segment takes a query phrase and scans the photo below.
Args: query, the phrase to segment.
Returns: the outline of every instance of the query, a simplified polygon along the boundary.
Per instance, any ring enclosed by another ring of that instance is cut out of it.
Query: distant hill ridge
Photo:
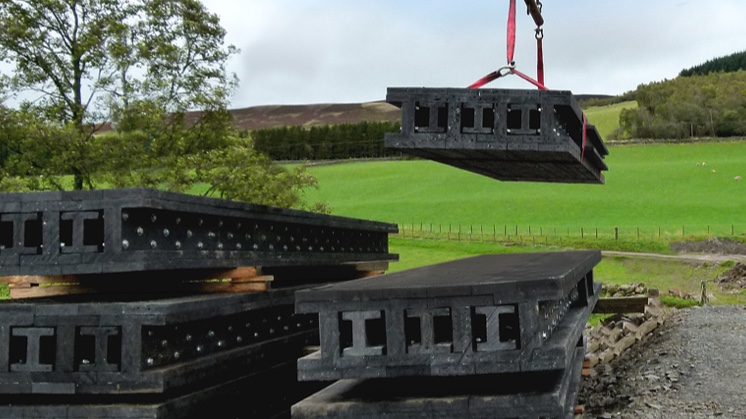
[[[261,106],[228,110],[234,118],[236,128],[240,130],[256,130],[289,126],[299,126],[308,127],[345,124],[355,124],[363,122],[394,122],[400,120],[400,110],[396,107],[385,102],[372,102],[348,104],[279,105]]]
[[[228,110],[234,119],[237,130],[256,130],[289,126],[301,126],[309,128],[316,126],[322,126],[344,124],[355,124],[363,122],[396,122],[400,120],[401,112],[398,108],[383,101],[361,103],[339,104],[280,105],[259,106]],[[575,95],[579,101],[591,99],[611,98],[607,95]]]

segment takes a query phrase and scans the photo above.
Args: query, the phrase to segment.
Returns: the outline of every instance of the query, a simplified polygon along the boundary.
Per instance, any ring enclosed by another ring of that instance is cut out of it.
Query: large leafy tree
[[[152,101],[169,112],[223,107],[236,81],[225,71],[225,62],[236,49],[224,44],[225,33],[217,16],[211,13],[197,0],[0,0],[0,45],[3,49],[3,58],[15,67],[11,83],[12,90],[40,93],[39,100],[34,106],[45,110],[51,118],[64,123],[71,123],[82,130],[85,124],[107,120],[112,116],[108,111],[126,111],[130,105],[142,100]]]
[[[102,185],[164,187],[180,191],[199,181],[213,185],[207,192],[237,199],[254,200],[259,203],[301,206],[301,202],[286,195],[313,184],[314,180],[303,173],[293,174],[274,168],[254,152],[248,139],[239,138],[232,130],[232,120],[226,110],[229,97],[237,83],[236,77],[225,70],[226,62],[237,49],[224,43],[225,33],[216,14],[210,13],[199,0],[0,0],[0,59],[13,68],[12,73],[0,78],[0,87],[25,100],[21,109],[0,111],[0,161],[2,165],[0,189],[38,189],[67,187],[55,175],[74,175],[73,189],[93,189]],[[234,166],[227,172],[218,170],[216,163],[228,150],[246,158],[244,168]],[[229,174],[242,175],[241,171],[251,172],[252,183],[241,183],[243,191]],[[251,191],[273,187],[275,191],[258,193]]]

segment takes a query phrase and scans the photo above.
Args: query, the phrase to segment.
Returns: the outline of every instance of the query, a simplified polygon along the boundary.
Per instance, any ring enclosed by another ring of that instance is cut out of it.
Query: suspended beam
[[[604,183],[602,171],[609,170],[603,158],[609,154],[594,126],[584,124],[583,113],[571,92],[506,89],[404,88],[388,88],[387,101],[402,109],[402,132],[387,134],[385,140],[386,147],[504,181],[522,181],[600,184]]]

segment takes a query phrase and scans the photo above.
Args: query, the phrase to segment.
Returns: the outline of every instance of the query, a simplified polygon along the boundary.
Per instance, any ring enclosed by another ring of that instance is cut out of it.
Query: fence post
[[[640,229],[641,228],[637,227],[637,238],[639,241],[640,237]]]
[[[598,228],[595,228],[595,236],[597,240],[598,238]]]
[[[581,227],[581,238],[584,238],[584,229],[585,228]]]
[[[614,228],[615,234],[615,240],[617,240],[618,242],[619,228],[617,227]]]
[[[733,224],[732,227],[732,235],[735,235],[735,228]]]

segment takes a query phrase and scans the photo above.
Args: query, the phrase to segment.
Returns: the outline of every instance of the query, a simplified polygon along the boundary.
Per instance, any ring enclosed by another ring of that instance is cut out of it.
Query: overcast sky
[[[240,80],[240,86],[233,99],[232,107],[280,104],[347,103],[383,100],[388,86],[464,87],[505,63],[508,0],[202,0],[209,10],[219,15],[227,33],[227,41],[242,50],[229,64]],[[636,88],[639,84],[676,77],[680,70],[716,57],[746,50],[746,0],[544,0],[546,84],[552,89],[570,90],[577,94],[619,94]],[[533,22],[525,13],[525,4],[518,0],[517,69],[536,77],[536,48]],[[532,88],[527,83],[514,76],[488,85],[497,88]]]

